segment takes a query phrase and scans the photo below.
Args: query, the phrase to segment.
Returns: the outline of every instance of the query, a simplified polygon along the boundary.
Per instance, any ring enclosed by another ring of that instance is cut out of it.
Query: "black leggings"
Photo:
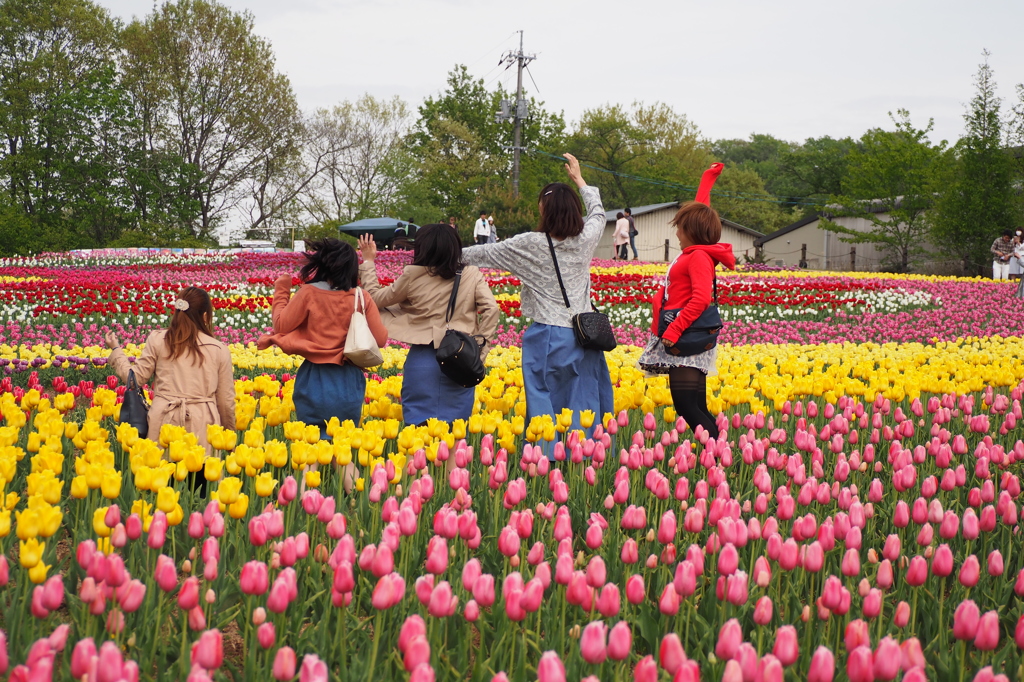
[[[675,408],[678,414],[682,416],[686,422],[695,433],[698,425],[703,426],[713,440],[719,437],[719,430],[714,417],[709,411],[706,404],[706,374],[699,369],[688,367],[671,368],[669,374],[669,385]]]

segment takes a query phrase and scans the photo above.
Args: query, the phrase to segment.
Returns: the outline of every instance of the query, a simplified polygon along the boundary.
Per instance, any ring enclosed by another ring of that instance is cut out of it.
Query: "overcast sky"
[[[221,0],[233,8],[254,13],[257,32],[272,41],[279,69],[289,76],[302,108],[312,109],[370,93],[377,96],[399,95],[413,104],[444,89],[447,72],[459,62],[490,84],[498,79],[515,88],[514,70],[494,69],[502,52],[518,45],[517,29],[525,29],[525,51],[538,54],[530,69],[545,105],[574,121],[583,110],[606,103],[665,102],[687,115],[708,138],[745,137],[755,131],[797,141],[823,135],[858,136],[871,127],[890,126],[887,112],[906,107],[918,125],[935,118],[934,139],[956,140],[963,128],[963,106],[973,94],[972,77],[987,47],[1005,108],[1017,101],[1014,85],[1024,81],[1024,3],[1019,0],[834,1],[692,0],[518,0]],[[125,20],[151,11],[153,0],[97,0]]]

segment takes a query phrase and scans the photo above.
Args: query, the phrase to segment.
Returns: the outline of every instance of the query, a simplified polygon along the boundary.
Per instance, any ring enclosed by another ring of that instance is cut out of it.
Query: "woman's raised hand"
[[[120,343],[118,338],[116,334],[112,331],[108,331],[105,335],[105,342],[108,348],[112,350],[120,347]]]
[[[565,168],[571,180],[580,188],[586,186],[586,183],[582,177],[579,163],[574,155],[567,153],[562,154],[567,161]]]
[[[359,237],[358,240],[359,247],[363,260],[367,262],[375,260],[377,250],[374,239],[371,235],[366,234]]]

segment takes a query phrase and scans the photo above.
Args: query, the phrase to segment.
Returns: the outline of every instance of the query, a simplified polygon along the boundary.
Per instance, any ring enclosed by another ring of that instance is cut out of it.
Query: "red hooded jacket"
[[[664,306],[667,309],[681,309],[674,321],[669,325],[663,338],[675,344],[681,335],[711,304],[715,265],[721,264],[730,269],[735,269],[735,257],[732,251],[732,245],[727,243],[688,246],[670,267],[668,274],[668,299]],[[661,285],[652,299],[654,314],[652,334],[657,335],[659,319],[665,288]]]

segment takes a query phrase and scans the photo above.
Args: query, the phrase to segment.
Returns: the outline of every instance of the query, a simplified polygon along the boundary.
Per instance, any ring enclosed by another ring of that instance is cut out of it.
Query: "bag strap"
[[[571,307],[562,279],[556,255],[554,249],[552,240],[549,233],[545,233],[554,265],[558,282],[566,309],[571,309]]]
[[[365,313],[365,304],[362,291],[360,287],[355,287],[355,299],[354,312],[361,312]]]
[[[460,267],[456,272],[449,301],[445,320],[447,328],[454,313],[456,304],[457,296],[462,274],[462,270]]]

